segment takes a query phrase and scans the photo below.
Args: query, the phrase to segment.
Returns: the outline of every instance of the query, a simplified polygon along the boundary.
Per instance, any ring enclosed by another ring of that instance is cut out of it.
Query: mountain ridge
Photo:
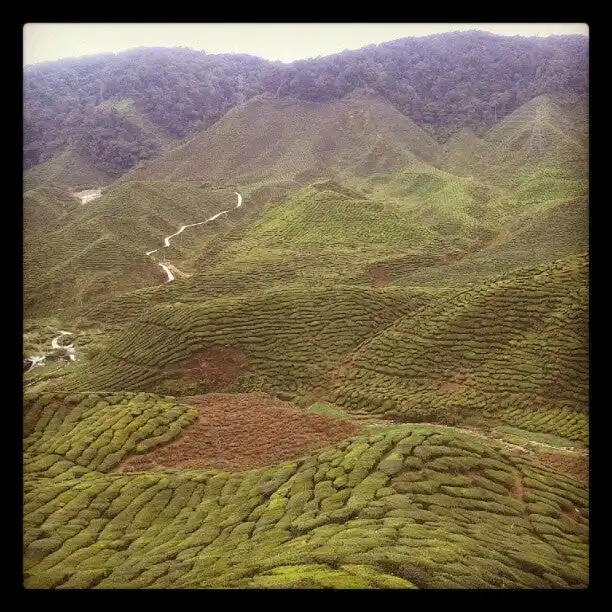
[[[548,39],[497,36],[474,31],[392,41],[325,57],[280,65],[250,56],[212,55],[185,49],[138,49],[111,56],[91,57],[28,67],[24,71],[25,114],[24,161],[27,170],[73,145],[80,154],[96,141],[98,169],[113,168],[113,172],[124,171],[136,164],[141,154],[151,154],[154,142],[124,124],[121,139],[105,140],[104,132],[108,119],[98,110],[102,102],[132,98],[152,122],[167,131],[171,137],[181,139],[206,129],[232,108],[263,92],[306,100],[328,102],[342,98],[357,88],[374,90],[441,142],[466,124],[481,132],[535,96],[551,92],[586,92],[588,88],[588,38],[578,36],[552,37]]]

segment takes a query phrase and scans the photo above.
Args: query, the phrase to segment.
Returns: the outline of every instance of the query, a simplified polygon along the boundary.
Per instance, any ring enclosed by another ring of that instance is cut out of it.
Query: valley
[[[114,175],[71,148],[24,171],[23,488],[24,586],[29,589],[301,588],[368,589],[583,589],[589,586],[589,285],[588,94],[556,85],[527,97],[489,126],[466,122],[429,129],[373,88],[355,86],[344,96],[323,101],[276,91],[252,92],[205,127],[178,140],[130,97],[104,101],[96,113],[156,143],[150,154]]]
[[[227,213],[229,211],[223,211],[217,213],[208,219],[197,223],[182,225],[177,232],[165,238],[164,239],[164,247],[170,247],[170,239],[182,233],[187,228],[202,225],[213,221],[222,215]],[[183,277],[187,276],[177,268],[168,263],[159,262],[159,264],[166,273],[168,277],[168,282],[174,281],[175,273]],[[237,197],[237,201],[236,208],[239,208],[242,204],[242,195],[237,192],[234,192]],[[144,254],[150,257],[159,250],[158,249],[155,249],[147,252]]]

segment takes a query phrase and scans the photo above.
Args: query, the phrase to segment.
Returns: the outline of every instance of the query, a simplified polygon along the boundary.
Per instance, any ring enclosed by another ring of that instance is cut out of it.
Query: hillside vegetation
[[[411,315],[404,316],[353,353],[339,369],[336,381],[336,401],[351,408],[384,412],[388,417],[411,421],[427,420],[459,422],[475,410],[530,426],[535,431],[556,432],[586,442],[588,398],[588,307],[587,264],[584,257],[577,256],[551,264],[528,268],[445,298]]]
[[[23,198],[23,209],[24,231],[29,232],[46,231],[58,226],[58,222],[75,213],[79,206],[78,200],[70,195],[67,191],[58,187],[45,186],[32,189],[25,192]]]
[[[79,155],[89,153],[95,167],[116,177],[144,159],[160,153],[158,137],[142,125],[148,121],[173,139],[190,137],[214,124],[229,110],[262,93],[322,104],[341,99],[358,89],[369,88],[442,142],[463,126],[482,132],[537,95],[553,93],[586,93],[588,89],[588,38],[583,36],[508,37],[476,31],[403,39],[314,59],[299,61],[287,65],[247,55],[212,55],[188,49],[136,49],[113,55],[102,55],[29,66],[24,71],[25,118],[24,161],[27,170],[73,147]],[[130,100],[134,101],[131,116],[109,110]]]
[[[430,163],[435,163],[440,153],[438,144],[420,128],[382,98],[362,92],[356,92],[343,100],[325,105],[262,95],[231,111],[206,131],[165,155],[140,166],[125,176],[124,180],[195,180],[232,181],[244,184],[286,183],[290,186],[301,186],[317,178],[346,174],[367,175],[399,168],[415,155]]]
[[[452,434],[435,427],[404,426],[385,433],[354,437],[321,451],[280,464],[240,473],[187,470],[126,474],[112,472],[124,455],[145,452],[173,438],[195,417],[196,411],[171,399],[142,394],[70,394],[26,396],[25,483],[25,586],[32,588],[161,588],[165,587],[348,588],[549,588],[586,586],[588,574],[588,494],[582,485],[528,457],[513,454],[502,445],[465,434]]]
[[[340,358],[356,348],[360,343],[404,313],[427,303],[428,296],[404,290],[382,292],[365,288],[309,289],[288,287],[248,294],[243,297],[210,299],[202,302],[172,303],[152,308],[126,328],[123,334],[70,381],[61,382],[62,388],[114,390],[118,389],[159,388],[163,381],[174,381],[174,391],[199,393],[216,390],[271,390],[293,396],[324,388],[330,371]],[[229,379],[206,378],[206,367],[214,368],[215,359],[220,370],[235,365],[236,371]],[[221,346],[224,350],[217,357],[215,353]],[[201,360],[203,371],[197,369]]]
[[[81,187],[87,188],[104,186],[112,182],[112,175],[96,167],[95,162],[83,154],[71,148],[58,152],[47,160],[24,173],[24,191],[42,186],[54,186],[65,189]]]
[[[75,306],[81,307],[110,297],[114,294],[164,282],[165,273],[146,252],[163,246],[165,237],[175,232],[183,224],[201,221],[234,205],[236,196],[229,190],[217,189],[202,189],[196,185],[148,182],[150,183],[128,183],[111,187],[95,202],[80,207],[76,198],[76,209],[59,224],[51,225],[47,223],[47,212],[39,204],[39,190],[29,191],[24,195],[26,215],[26,224],[24,236],[24,275],[25,295],[24,307],[27,316],[42,316]],[[48,208],[49,197],[45,201]]]
[[[487,183],[484,177],[456,176],[408,153],[402,170],[338,182],[323,178],[273,204],[247,206],[217,223],[179,238],[166,255],[175,262],[186,262],[191,277],[129,293],[122,293],[86,311],[93,321],[131,323],[124,336],[71,378],[60,383],[76,389],[150,389],[176,393],[185,384],[195,392],[232,389],[280,392],[301,402],[314,398],[385,413],[403,419],[457,422],[467,415],[481,414],[485,406],[498,417],[508,407],[534,409],[586,410],[586,361],[587,265],[584,256],[588,242],[585,179],[552,165],[559,158],[544,154],[538,162],[540,176],[548,175],[547,189]],[[249,364],[231,386],[181,373],[181,363],[216,347],[237,349]],[[373,339],[371,360],[364,336],[349,332],[348,319],[362,321],[360,311],[368,295],[397,298],[397,306],[374,306],[379,326],[396,324]],[[195,146],[206,134],[161,159],[149,162],[141,171],[155,173],[163,162],[192,179],[186,165],[219,158],[197,156]],[[287,113],[278,112],[275,100],[256,99],[241,110],[266,109],[278,124],[295,117],[295,104],[282,103]],[[352,342],[345,348],[337,335],[320,347],[328,318],[340,320]],[[405,144],[427,156],[429,139],[411,123]],[[317,286],[327,307],[343,304],[338,314],[325,312],[322,301],[301,310],[300,301],[315,294],[304,286]],[[114,190],[147,191],[150,182],[119,182]],[[571,124],[560,110],[553,118],[562,139]],[[584,416],[575,416],[572,436],[586,440]],[[545,98],[519,114],[529,128],[534,107],[550,104]],[[208,131],[232,131],[233,118],[228,116]],[[502,372],[504,396],[494,384],[495,371]],[[338,358],[348,363],[335,376],[330,375]],[[377,99],[357,96],[352,98],[363,107]],[[300,141],[294,129],[281,142]],[[529,150],[519,149],[515,159],[529,158]],[[274,364],[292,365],[284,375]],[[503,323],[513,334],[495,331]],[[157,183],[165,190],[180,183]],[[407,361],[394,365],[395,353]],[[421,382],[418,367],[428,371]],[[506,129],[503,123],[495,128],[496,134]],[[559,143],[547,140],[553,152]],[[280,331],[289,322],[287,338]],[[534,378],[527,381],[527,363]],[[507,120],[515,131],[516,117]],[[496,328],[487,333],[486,320]],[[559,344],[547,340],[552,333]]]
[[[248,57],[209,56],[185,50],[140,50],[115,56],[26,69],[26,155],[31,167],[24,175],[24,586],[33,588],[586,588],[589,584],[589,349],[588,112],[585,40],[579,37],[513,40],[473,32],[402,41],[283,66]],[[75,192],[97,185],[102,194],[82,205]],[[56,110],[51,142],[45,127]]]

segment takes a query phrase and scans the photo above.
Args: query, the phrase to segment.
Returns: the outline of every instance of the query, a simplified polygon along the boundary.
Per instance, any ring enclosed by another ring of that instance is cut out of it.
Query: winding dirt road
[[[170,247],[170,240],[174,237],[182,233],[186,228],[193,227],[209,223],[209,222],[213,221],[222,215],[227,214],[231,209],[222,211],[201,222],[191,224],[187,224],[180,227],[178,231],[164,238],[164,247]],[[171,267],[178,273],[178,269],[167,262],[157,262],[160,267],[164,270],[168,278],[166,282],[174,281],[175,277],[171,269]],[[234,192],[238,199],[235,208],[238,208],[242,206],[242,195],[238,192]],[[157,253],[158,249],[154,249],[145,253],[145,255],[151,257],[153,253]],[[189,276],[183,273],[182,272],[180,276]]]

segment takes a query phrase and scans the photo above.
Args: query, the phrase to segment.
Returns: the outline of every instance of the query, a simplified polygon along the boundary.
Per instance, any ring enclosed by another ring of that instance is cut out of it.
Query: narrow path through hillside
[[[164,238],[164,247],[169,247],[172,238],[180,234],[187,228],[202,225],[213,221],[222,215],[227,214],[231,209],[222,211],[201,222],[190,224],[182,225],[178,231]],[[175,278],[175,273],[179,276],[185,277],[189,276],[168,262],[157,262],[160,267],[164,270],[168,278],[166,282],[172,282]],[[237,205],[233,208],[238,208],[242,206],[242,195],[238,192],[234,192],[237,197]],[[151,257],[153,253],[158,252],[158,248],[145,253],[145,255]]]
[[[535,453],[533,447],[537,446],[549,449],[555,453],[581,456],[589,453],[586,449],[571,447],[560,447],[533,440],[526,441],[524,445],[511,443],[491,433],[478,429],[454,426],[439,423],[419,422],[411,425],[438,427],[485,438],[497,441],[507,448],[531,454]],[[378,427],[385,427],[407,424],[401,421],[388,420],[382,418],[378,419],[369,414],[353,413],[343,411],[347,417],[357,421],[366,420],[372,420],[371,426]]]

